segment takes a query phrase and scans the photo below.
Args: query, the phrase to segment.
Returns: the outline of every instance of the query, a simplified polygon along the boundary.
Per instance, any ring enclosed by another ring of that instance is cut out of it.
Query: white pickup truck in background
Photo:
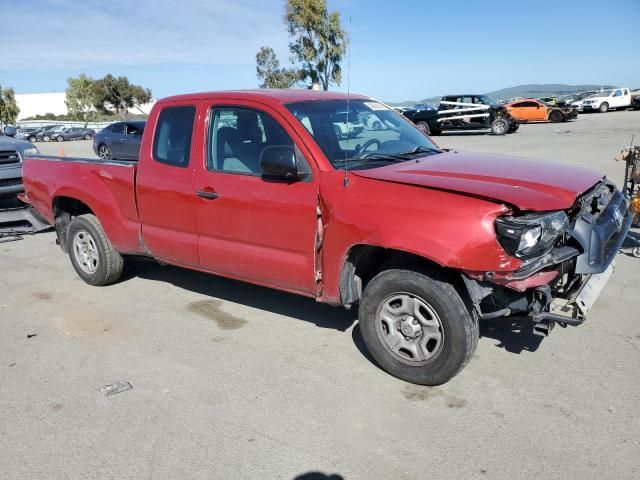
[[[577,107],[579,111],[598,111],[604,113],[611,109],[626,108],[631,105],[631,94],[629,88],[615,88],[601,91],[583,100],[571,104]]]

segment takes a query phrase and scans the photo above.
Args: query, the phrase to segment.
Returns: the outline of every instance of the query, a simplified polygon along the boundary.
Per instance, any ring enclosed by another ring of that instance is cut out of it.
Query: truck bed
[[[76,199],[83,203],[79,208],[86,208],[100,218],[107,234],[116,249],[123,253],[143,253],[144,249],[140,240],[140,228],[135,193],[135,181],[137,169],[137,161],[107,160],[79,157],[41,156],[26,156],[23,163],[23,175],[26,194],[31,203],[51,224],[55,224],[55,206],[67,198]]]

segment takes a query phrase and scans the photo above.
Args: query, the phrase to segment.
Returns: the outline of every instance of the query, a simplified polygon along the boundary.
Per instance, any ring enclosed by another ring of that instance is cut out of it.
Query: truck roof
[[[339,100],[345,100],[349,97],[346,93],[329,91],[317,91],[305,89],[255,89],[251,90],[216,91],[185,94],[167,97],[160,100],[158,103],[181,101],[187,101],[213,99],[225,99],[265,100],[282,104],[286,103],[306,101]],[[350,99],[361,99],[368,100],[370,97],[354,94],[349,94]]]

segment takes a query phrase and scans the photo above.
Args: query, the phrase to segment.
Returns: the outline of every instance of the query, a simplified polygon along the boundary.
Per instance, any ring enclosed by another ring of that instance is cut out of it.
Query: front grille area
[[[0,179],[0,188],[14,186],[21,185],[22,183],[22,179],[20,178],[15,178],[11,179]]]
[[[18,164],[20,161],[20,157],[17,151],[13,150],[7,151],[0,151],[0,166],[14,164]]]

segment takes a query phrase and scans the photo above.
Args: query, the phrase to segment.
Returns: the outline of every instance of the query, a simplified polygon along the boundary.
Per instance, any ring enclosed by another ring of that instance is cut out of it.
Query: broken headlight
[[[525,260],[542,255],[552,248],[559,236],[563,234],[567,227],[569,222],[567,215],[563,211],[548,213],[534,213],[516,217],[512,216],[500,217],[496,219],[496,231],[500,243],[508,254]]]

